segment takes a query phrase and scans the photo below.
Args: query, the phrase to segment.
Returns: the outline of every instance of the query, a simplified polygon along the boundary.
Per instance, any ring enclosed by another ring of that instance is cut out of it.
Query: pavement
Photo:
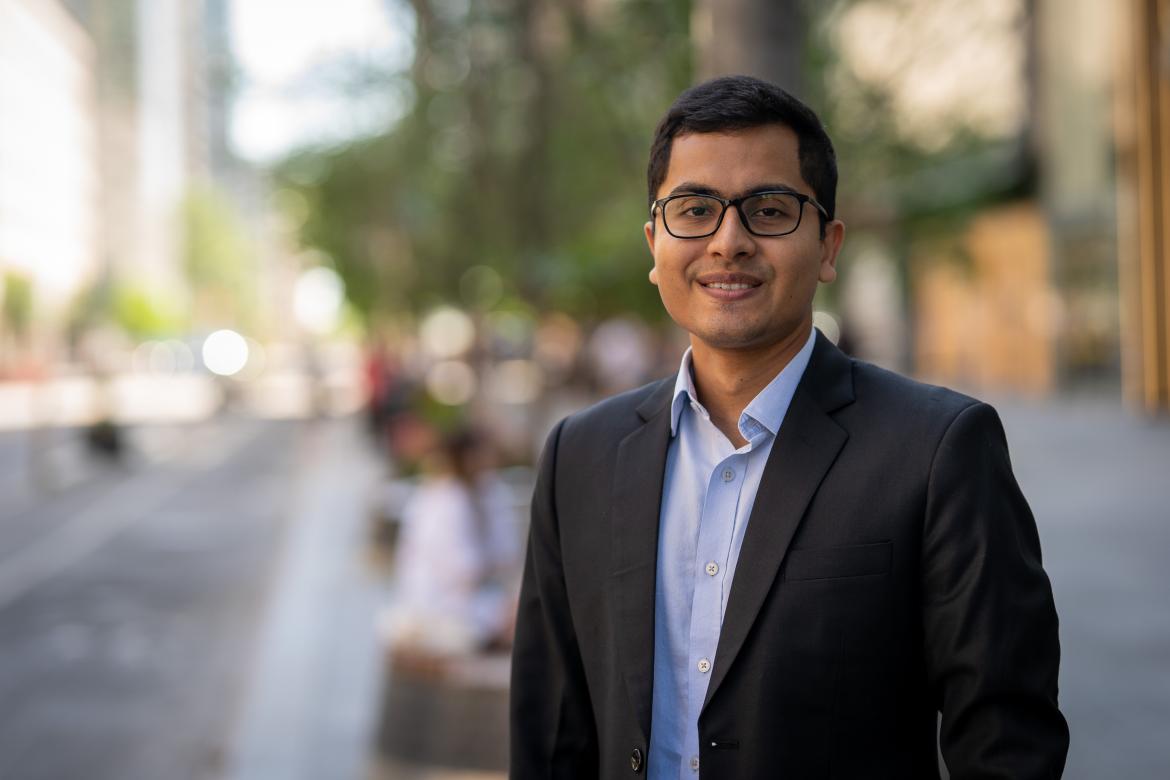
[[[320,778],[361,778],[367,773],[381,686],[382,653],[374,630],[376,615],[389,598],[386,571],[369,555],[370,497],[383,471],[362,436],[357,420],[319,420],[306,431],[307,466],[298,480],[285,485],[290,508],[288,531],[276,570],[270,598],[251,661],[242,714],[230,747],[223,780],[316,780]]]
[[[1066,780],[1097,780],[1116,777],[1131,780],[1161,780],[1170,774],[1170,607],[1170,419],[1150,420],[1129,414],[1109,399],[1064,399],[1046,403],[1002,401],[996,404],[1004,421],[1017,478],[1031,504],[1040,531],[1045,567],[1051,579],[1061,626],[1062,656],[1060,703],[1070,725],[1071,745],[1065,776]]]

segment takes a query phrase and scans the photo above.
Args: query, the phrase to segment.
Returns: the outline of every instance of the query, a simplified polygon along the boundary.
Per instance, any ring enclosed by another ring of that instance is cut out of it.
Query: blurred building
[[[267,229],[268,193],[258,175],[235,158],[228,145],[228,122],[235,70],[229,37],[229,0],[0,0],[0,302],[0,362],[49,364],[65,358],[66,331],[102,321],[121,299],[131,299],[172,325],[199,318],[190,260],[195,209],[213,215],[195,226],[219,234],[207,221],[231,222],[239,234]],[[279,276],[271,267],[288,265],[285,252],[272,260],[263,256],[253,264],[237,264],[240,274]],[[276,281],[250,277],[248,283],[220,286],[275,293]],[[250,257],[265,236],[241,235],[235,245]],[[258,307],[249,302],[236,307],[270,312],[282,308],[273,303]],[[238,325],[229,319],[211,325]]]
[[[1040,173],[1040,196],[1049,235],[1049,276],[1056,298],[1049,313],[1056,377],[1062,386],[1105,379],[1115,386],[1120,372],[1120,339],[1117,230],[1117,187],[1114,139],[1111,119],[1116,80],[1114,61],[1118,6],[1085,0],[1037,0],[1036,5],[1034,93],[1036,106],[1034,138]]]
[[[1165,0],[1128,0],[1115,6],[1119,18],[1117,103],[1115,122],[1118,149],[1119,195],[1119,265],[1121,281],[1123,377],[1127,401],[1149,411],[1170,409],[1170,3]]]
[[[939,264],[917,266],[915,366],[932,378],[994,390],[1007,390],[1036,395],[1079,386],[1116,387],[1120,370],[1120,344],[1116,233],[1117,217],[1111,103],[1114,78],[1110,35],[1117,19],[1113,7],[1088,0],[1033,0],[1017,4],[1021,15],[1017,31],[1026,53],[1018,74],[1027,96],[1021,126],[1027,167],[1035,168],[1029,194],[1011,201],[983,207],[964,229],[957,247],[967,260],[963,274]]]
[[[1022,98],[1004,105],[1003,157],[992,148],[968,161],[954,157],[916,175],[911,189],[938,196],[967,190],[971,213],[952,235],[921,234],[908,237],[909,367],[932,380],[982,389],[1040,395],[1080,388],[1122,392],[1134,405],[1151,411],[1170,408],[1170,124],[1170,4],[1164,0],[1134,0],[1112,5],[1090,0],[1000,0],[983,4],[881,0],[852,6],[833,21],[847,45],[853,28],[855,50],[842,56],[887,91],[900,128],[913,141],[913,107],[969,111],[984,97],[963,92],[972,88],[993,97],[1015,89]],[[983,62],[986,79],[940,75],[954,64],[939,35],[954,35],[953,46],[966,46],[976,39],[973,26],[988,23],[998,30],[982,49],[968,52],[969,65]],[[962,11],[941,27],[929,16]],[[1007,59],[1011,73],[995,82],[990,65],[1002,76]],[[1005,54],[991,55],[993,39]],[[917,59],[903,52],[923,52]]]
[[[215,53],[225,49],[222,0],[65,0],[65,4],[90,34],[95,52],[101,171],[100,186],[103,224],[107,226],[101,252],[109,272],[165,299],[182,301],[186,294],[181,256],[180,205],[192,182],[209,175],[222,147],[225,131],[222,63]]]
[[[0,360],[17,363],[23,359],[19,354],[45,338],[38,326],[44,317],[56,315],[68,304],[81,281],[97,273],[101,243],[99,117],[95,72],[96,47],[81,25],[55,0],[0,0],[0,284],[3,288],[4,316],[0,332]]]

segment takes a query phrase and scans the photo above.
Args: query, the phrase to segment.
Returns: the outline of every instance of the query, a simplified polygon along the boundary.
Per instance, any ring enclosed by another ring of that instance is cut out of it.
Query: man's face
[[[836,278],[835,261],[845,231],[840,221],[829,222],[821,239],[818,213],[812,204],[805,204],[798,230],[780,237],[759,237],[748,232],[734,208],[728,209],[716,233],[704,238],[678,239],[664,229],[660,209],[644,229],[655,263],[650,275],[670,316],[691,334],[692,346],[726,350],[759,349],[806,338],[811,326],[811,303],[818,281],[831,282]],[[669,167],[656,199],[678,192],[700,191],[732,200],[756,191],[786,189],[813,196],[813,191],[800,174],[797,137],[789,127],[775,124],[726,133],[693,133],[674,138]],[[723,289],[715,285],[738,285],[741,289]]]

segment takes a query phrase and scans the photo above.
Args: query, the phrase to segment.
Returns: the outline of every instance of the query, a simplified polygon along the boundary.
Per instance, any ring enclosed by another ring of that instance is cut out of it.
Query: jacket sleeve
[[[940,748],[952,780],[1036,780],[1061,777],[1068,746],[1068,729],[1057,703],[1059,656],[1058,624],[1050,583],[1042,567],[1036,523],[1012,473],[1004,431],[992,407],[978,403],[964,409],[952,420],[935,453],[929,482],[923,546],[924,632],[927,672],[941,712]]]
[[[551,434],[543,452],[533,498],[530,530],[520,595],[512,660],[510,703],[510,779],[515,780],[598,777],[598,748],[596,730],[581,657],[570,613],[563,571],[554,482],[562,421]]]

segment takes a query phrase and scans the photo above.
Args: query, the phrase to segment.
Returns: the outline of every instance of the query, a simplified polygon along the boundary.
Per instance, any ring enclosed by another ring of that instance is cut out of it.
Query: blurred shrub
[[[112,321],[130,335],[138,339],[153,338],[177,334],[184,328],[185,320],[181,307],[173,303],[169,304],[161,299],[159,295],[136,285],[127,283],[116,286],[112,295],[111,306]]]
[[[29,277],[13,271],[9,271],[4,274],[0,307],[2,313],[4,326],[18,337],[24,336],[31,324],[34,306],[33,287]]]

